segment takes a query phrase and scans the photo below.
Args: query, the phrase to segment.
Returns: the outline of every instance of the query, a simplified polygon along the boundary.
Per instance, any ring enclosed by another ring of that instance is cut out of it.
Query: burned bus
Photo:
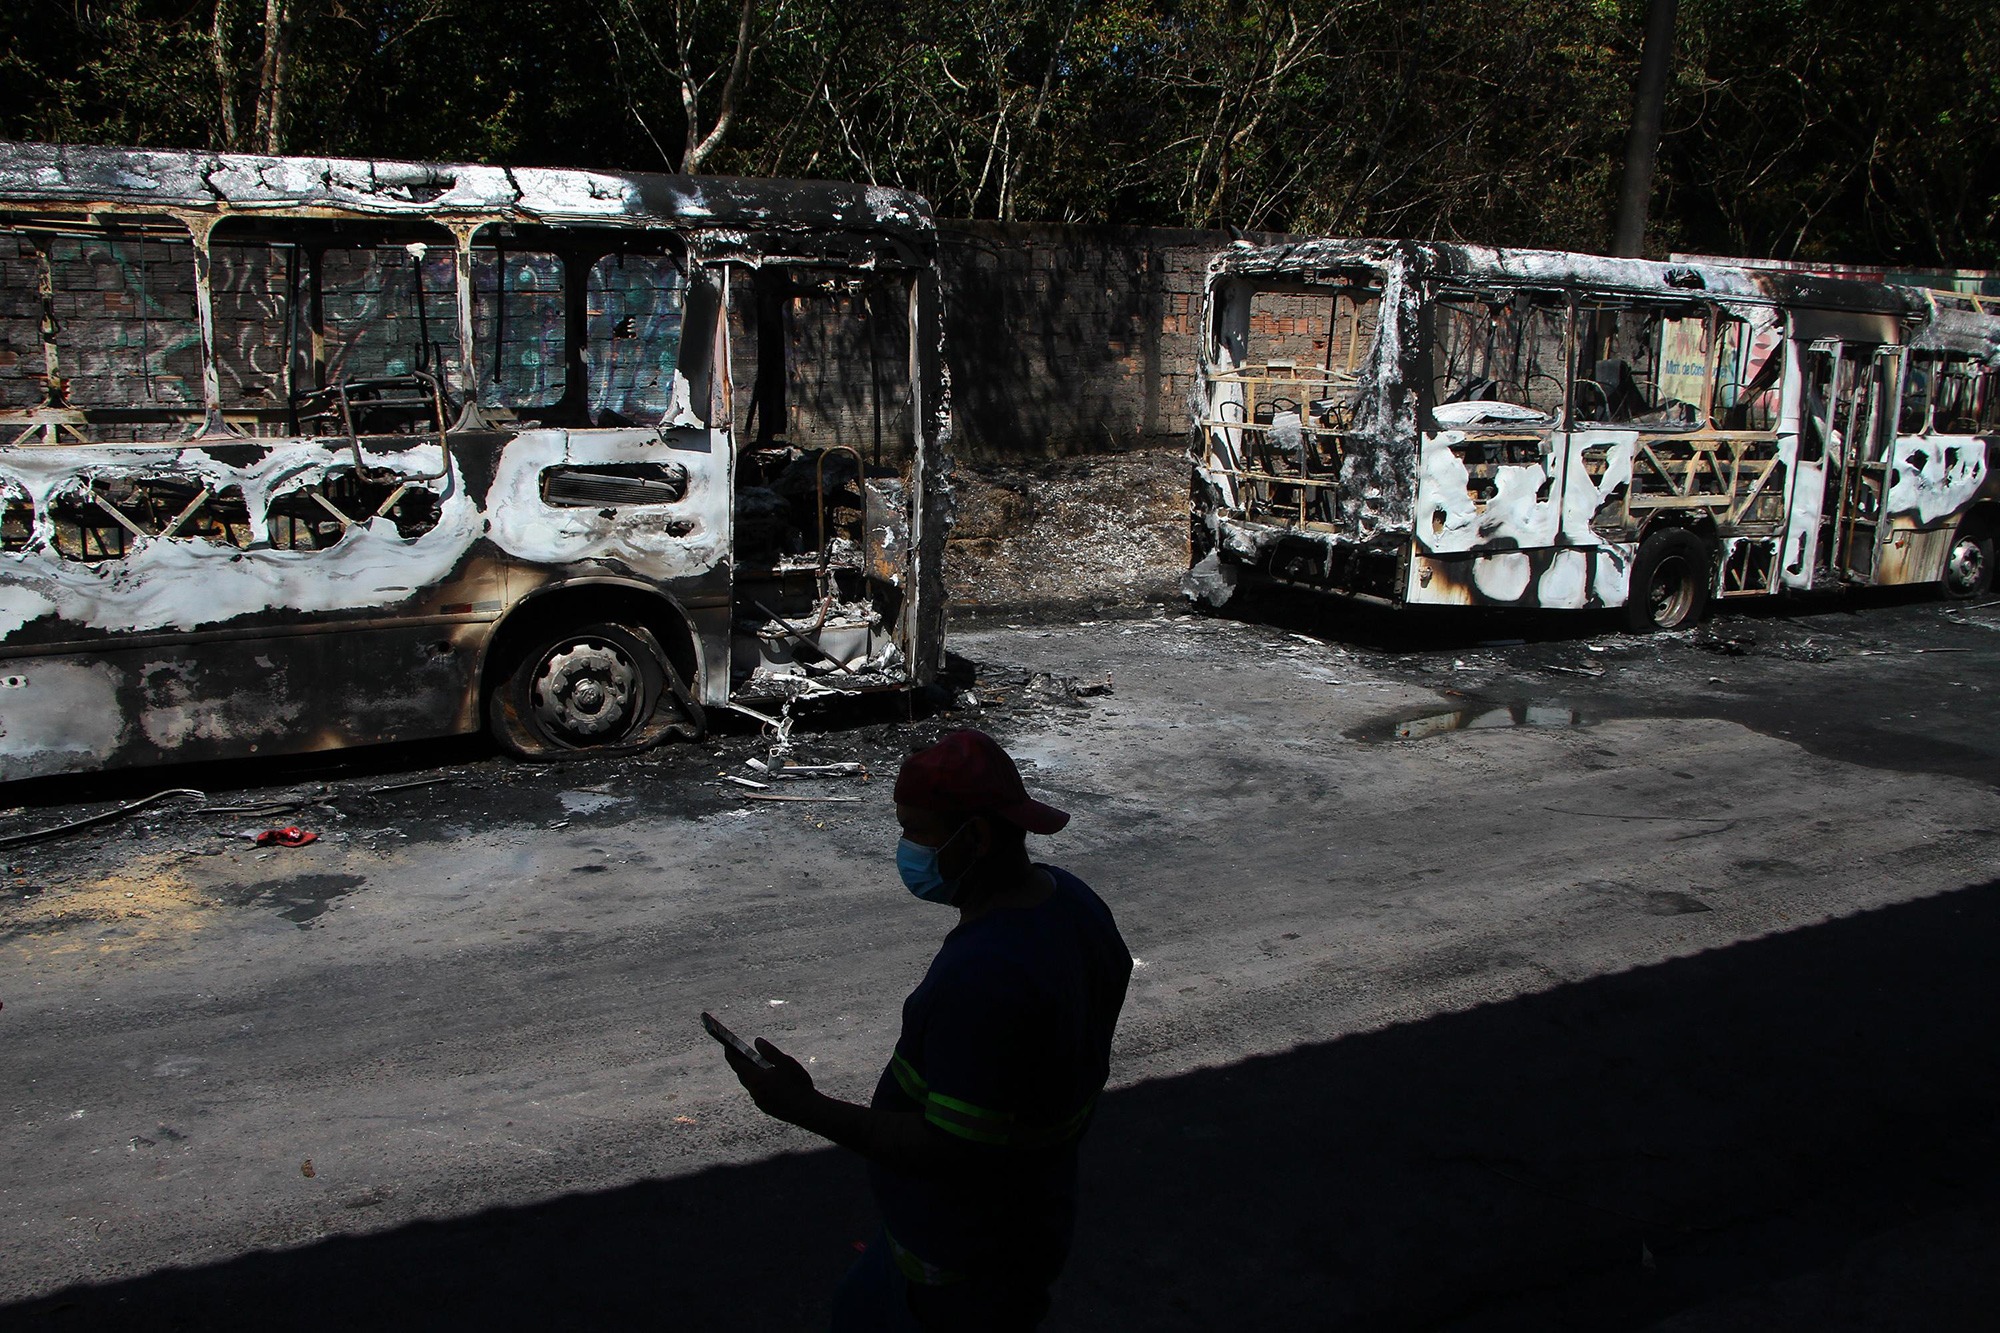
[[[948,432],[934,220],[921,197],[854,185],[0,144],[0,780],[133,764],[301,751],[486,730],[521,755],[630,750],[704,725],[705,709],[906,687],[932,679],[942,655],[943,452]]]
[[[1633,629],[1670,628],[1699,620],[1713,601],[1832,586],[1937,583],[1963,597],[1991,586],[2000,486],[1989,461],[2000,425],[2000,321],[1963,297],[1723,265],[1667,264],[1562,253],[1383,241],[1318,240],[1226,251],[1210,263],[1194,414],[1190,594],[1220,604],[1245,579],[1298,586],[1391,605],[1623,610]]]

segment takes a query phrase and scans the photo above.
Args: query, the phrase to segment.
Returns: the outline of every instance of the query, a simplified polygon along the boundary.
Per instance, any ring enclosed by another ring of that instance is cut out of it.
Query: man
[[[1108,1074],[1110,1042],[1131,972],[1131,959],[1106,905],[1075,875],[1029,860],[1026,833],[1055,833],[1069,821],[1066,813],[1029,798],[1012,758],[984,732],[962,729],[906,759],[893,791],[903,835],[896,858],[903,883],[917,898],[956,907],[959,917],[919,985],[904,1002],[901,1038],[867,1108],[818,1093],[804,1067],[762,1038],[756,1044],[771,1070],[724,1048],[730,1064],[761,1110],[859,1152],[867,1159],[884,1228],[843,1283],[834,1310],[834,1330],[1027,1330],[1047,1312],[1050,1287],[1066,1259],[1073,1224],[1077,1147]]]

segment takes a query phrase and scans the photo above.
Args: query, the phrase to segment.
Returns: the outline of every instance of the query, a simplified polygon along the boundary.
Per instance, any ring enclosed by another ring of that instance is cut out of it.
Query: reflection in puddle
[[[1358,728],[1346,733],[1354,740],[1368,742],[1422,739],[1453,732],[1528,727],[1571,727],[1591,725],[1594,720],[1567,706],[1524,701],[1502,704],[1472,702],[1461,708],[1400,717]]]

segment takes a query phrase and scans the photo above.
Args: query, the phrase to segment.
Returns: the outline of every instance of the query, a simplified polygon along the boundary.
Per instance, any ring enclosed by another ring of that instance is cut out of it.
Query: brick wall
[[[1227,234],[1174,229],[1066,228],[1047,224],[941,223],[941,260],[954,413],[956,521],[945,564],[952,608],[960,614],[1033,607],[1127,605],[1170,598],[1186,565],[1189,401],[1194,384],[1203,284],[1210,255],[1231,243]],[[1309,348],[1316,330],[1300,325],[1298,340]]]
[[[1186,438],[1203,282],[1208,258],[1231,241],[1223,232],[950,221],[941,224],[941,269],[955,425],[954,453],[971,464],[1041,459],[1173,445]],[[909,428],[907,318],[900,283],[873,284],[806,269],[762,276],[773,289],[760,304],[749,283],[738,283],[731,314],[742,427],[758,358],[761,321],[777,320],[789,352],[785,436],[798,444],[851,444],[872,462],[898,463],[906,457]],[[1313,330],[1303,309],[1297,315],[1301,360],[1325,345],[1325,314]]]
[[[975,462],[1110,452],[1177,442],[1186,438],[1203,281],[1209,256],[1231,243],[1226,233],[1162,228],[1090,228],[955,221],[941,224],[948,353],[953,375],[956,453]]]
[[[0,231],[0,409],[16,409],[40,405],[46,396],[43,372],[45,363],[41,339],[42,315],[39,291],[39,264],[28,238],[13,231]]]

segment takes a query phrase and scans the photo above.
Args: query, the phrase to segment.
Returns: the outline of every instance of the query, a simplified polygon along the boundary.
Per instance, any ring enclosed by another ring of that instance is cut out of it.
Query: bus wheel
[[[1984,595],[1992,588],[1994,575],[1995,543],[1993,532],[1966,524],[1958,528],[1947,556],[1943,581],[1947,595],[1954,598],[1967,599]]]
[[[529,758],[574,750],[630,750],[659,739],[666,729],[652,724],[656,711],[676,711],[671,702],[661,710],[669,668],[655,638],[614,623],[597,623],[538,636],[500,684],[489,704],[489,725],[496,739],[506,748]]]
[[[1637,632],[1678,628],[1698,622],[1708,610],[1710,573],[1713,566],[1707,542],[1683,529],[1672,528],[1652,532],[1642,543],[1635,558],[1625,611],[1628,626]]]

